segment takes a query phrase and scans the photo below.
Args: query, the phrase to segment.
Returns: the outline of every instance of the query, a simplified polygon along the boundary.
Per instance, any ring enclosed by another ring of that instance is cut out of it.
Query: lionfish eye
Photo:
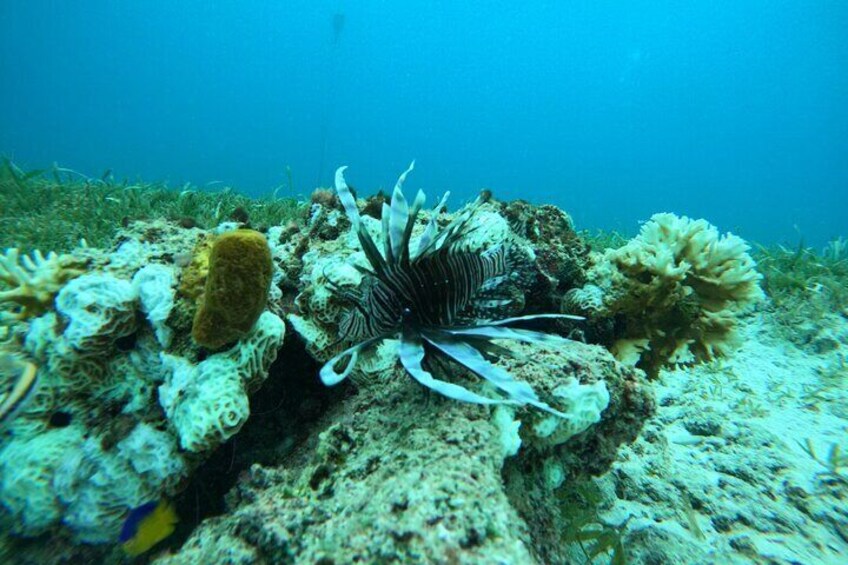
[[[404,306],[400,313],[400,320],[402,324],[408,324],[412,322],[412,309],[408,306]]]

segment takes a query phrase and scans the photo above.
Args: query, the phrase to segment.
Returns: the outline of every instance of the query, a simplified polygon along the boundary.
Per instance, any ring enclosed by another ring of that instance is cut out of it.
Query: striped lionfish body
[[[443,248],[419,257],[405,266],[391,265],[386,268],[384,277],[368,276],[357,307],[350,311],[341,322],[341,334],[348,340],[368,338],[401,330],[404,324],[420,327],[447,327],[457,325],[460,316],[486,286],[507,276],[508,267],[505,249],[502,245],[483,253]]]

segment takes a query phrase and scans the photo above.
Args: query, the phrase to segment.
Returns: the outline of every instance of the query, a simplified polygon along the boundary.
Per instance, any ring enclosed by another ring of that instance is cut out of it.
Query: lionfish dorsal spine
[[[426,196],[422,190],[418,190],[410,210],[408,219],[403,236],[403,244],[401,250],[401,255],[398,262],[403,265],[408,265],[411,253],[409,248],[412,232],[419,213],[426,200]]]
[[[342,166],[337,169],[335,176],[335,187],[346,214],[352,225],[352,229],[356,231],[358,239],[369,262],[374,270],[375,275],[382,280],[386,279],[387,264],[367,230],[362,223],[355,199],[346,182],[344,176],[344,172],[348,166]]]
[[[381,211],[381,219],[384,253],[387,263],[390,265],[394,264],[392,246],[390,235],[390,227],[391,209],[388,203],[384,202],[383,201]]]
[[[403,246],[403,236],[409,217],[409,207],[401,189],[401,180],[399,179],[397,184],[394,189],[393,194],[391,199],[389,225],[389,233],[384,235],[388,235],[388,238],[391,243],[390,247],[392,259],[401,257],[401,250]],[[395,262],[387,257],[387,260],[391,263]],[[385,207],[383,212],[385,215]],[[405,176],[406,172],[401,177]]]
[[[360,222],[360,215],[354,198],[348,186],[344,177],[344,172],[348,166],[341,166],[336,170],[335,177],[335,189],[354,230],[358,229]]]
[[[418,248],[413,258],[416,259],[424,253],[430,245],[436,234],[436,224],[437,218],[445,206],[450,193],[448,190],[443,196],[438,205],[433,208],[430,218],[424,232],[419,241]]]

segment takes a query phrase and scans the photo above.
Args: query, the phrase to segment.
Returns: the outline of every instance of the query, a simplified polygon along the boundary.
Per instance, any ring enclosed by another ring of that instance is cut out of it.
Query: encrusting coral
[[[606,332],[608,344],[618,359],[637,365],[653,376],[664,366],[708,361],[728,354],[736,344],[735,331],[740,315],[764,296],[759,284],[761,277],[744,241],[733,234],[720,235],[717,229],[705,220],[694,220],[668,213],[654,215],[642,228],[638,236],[619,248],[608,250],[595,259],[595,265],[587,272],[588,284],[569,293],[562,307],[574,309],[587,316],[597,332]]]
[[[194,319],[191,335],[199,345],[215,349],[234,341],[249,332],[265,308],[272,277],[271,253],[265,236],[253,230],[237,230],[223,234],[216,239],[212,247],[204,292]]]
[[[178,259],[207,234],[199,229],[155,221],[133,224],[119,234],[115,251],[81,248],[64,258],[36,255],[10,271],[27,285],[50,280],[50,293],[43,293],[39,311],[10,324],[2,345],[3,356],[12,355],[25,370],[15,373],[3,369],[0,428],[0,518],[3,530],[25,538],[49,534],[58,539],[93,545],[114,542],[129,511],[141,504],[176,494],[189,474],[223,442],[242,427],[249,414],[248,398],[263,382],[283,340],[283,321],[275,314],[262,310],[230,348],[199,361],[199,348],[189,340],[188,301],[177,302]],[[64,265],[87,265],[86,272],[76,271],[60,287],[57,269]],[[6,264],[17,259],[17,253],[6,253]]]

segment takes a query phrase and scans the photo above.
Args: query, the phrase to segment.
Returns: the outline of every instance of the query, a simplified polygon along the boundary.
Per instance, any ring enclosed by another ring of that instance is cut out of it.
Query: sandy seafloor
[[[617,525],[628,519],[628,562],[638,563],[712,563],[848,563],[848,474],[843,467],[841,479],[828,474],[826,466],[814,460],[803,446],[809,439],[819,459],[825,461],[832,445],[845,446],[848,429],[848,366],[846,362],[848,322],[843,315],[829,315],[820,323],[785,329],[779,328],[770,312],[761,312],[747,319],[740,331],[745,342],[733,357],[709,364],[664,372],[654,385],[657,396],[657,413],[634,444],[622,448],[610,473],[596,480],[606,494],[602,521]],[[792,341],[806,342],[800,347],[786,339],[791,331]]]

